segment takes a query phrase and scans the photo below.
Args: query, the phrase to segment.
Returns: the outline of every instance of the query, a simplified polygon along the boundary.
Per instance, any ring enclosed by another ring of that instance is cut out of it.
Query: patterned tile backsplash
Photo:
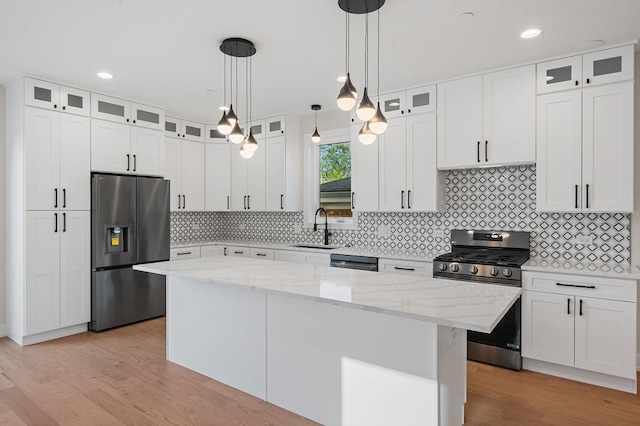
[[[451,229],[495,229],[522,230],[531,232],[531,256],[538,258],[613,263],[626,265],[630,264],[630,214],[614,213],[550,213],[536,212],[536,179],[535,166],[507,167],[445,171],[446,210],[442,212],[419,212],[405,213],[361,212],[358,216],[357,230],[343,230],[331,231],[330,244],[346,245],[387,254],[424,258],[450,250],[449,233]],[[301,243],[322,244],[323,233],[302,228],[303,212],[173,212],[171,216],[171,245],[204,243],[214,241],[237,241]],[[592,236],[593,244],[578,244],[576,240],[578,236]],[[390,227],[390,236],[380,236],[377,229],[381,225]]]

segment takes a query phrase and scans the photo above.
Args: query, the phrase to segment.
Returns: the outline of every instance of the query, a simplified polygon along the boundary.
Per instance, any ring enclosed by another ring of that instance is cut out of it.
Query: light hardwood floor
[[[6,338],[0,339],[0,424],[20,425],[235,425],[310,425],[314,423],[165,360],[165,322],[163,318],[100,333],[88,333],[22,348]],[[468,362],[468,401],[465,407],[467,425],[640,425],[640,397],[526,371],[516,372]]]

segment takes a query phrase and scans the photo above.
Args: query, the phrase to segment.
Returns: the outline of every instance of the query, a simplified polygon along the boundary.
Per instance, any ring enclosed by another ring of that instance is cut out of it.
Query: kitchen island
[[[519,296],[519,288],[409,276],[221,256],[139,265],[134,269],[167,276],[167,359],[279,406],[324,424],[384,424],[459,425],[463,423],[466,386],[466,330],[490,332]]]

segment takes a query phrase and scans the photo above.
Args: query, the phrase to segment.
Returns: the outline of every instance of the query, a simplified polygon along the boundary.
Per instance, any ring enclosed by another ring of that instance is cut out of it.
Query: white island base
[[[238,287],[175,276],[167,276],[167,359],[310,419],[326,425],[459,425],[463,423],[466,386],[466,330],[408,318],[342,306],[325,299],[314,300],[293,295],[267,292],[248,287]]]

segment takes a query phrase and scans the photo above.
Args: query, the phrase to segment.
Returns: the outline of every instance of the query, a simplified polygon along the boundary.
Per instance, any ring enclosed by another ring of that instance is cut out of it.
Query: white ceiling
[[[223,103],[223,55],[218,48],[222,40],[229,37],[244,37],[254,42],[258,52],[253,58],[253,117],[285,112],[302,115],[309,114],[312,102],[322,104],[324,109],[336,109],[335,99],[340,85],[335,78],[344,72],[345,14],[333,0],[0,0],[0,83],[4,84],[23,73],[91,90],[165,107],[169,114],[204,122],[217,122],[220,114],[217,108]],[[380,12],[380,88],[382,92],[581,50],[584,42],[599,39],[608,45],[640,38],[640,0],[387,0]],[[352,77],[358,89],[364,84],[363,67],[363,14],[351,17]],[[375,90],[375,13],[370,15],[371,36],[370,90]],[[540,38],[520,40],[519,33],[534,25],[545,30]],[[107,82],[96,77],[99,70],[107,70],[116,76]],[[245,115],[244,94],[239,106],[234,102],[241,118]],[[472,12],[475,16],[469,20],[458,18],[464,12]]]

